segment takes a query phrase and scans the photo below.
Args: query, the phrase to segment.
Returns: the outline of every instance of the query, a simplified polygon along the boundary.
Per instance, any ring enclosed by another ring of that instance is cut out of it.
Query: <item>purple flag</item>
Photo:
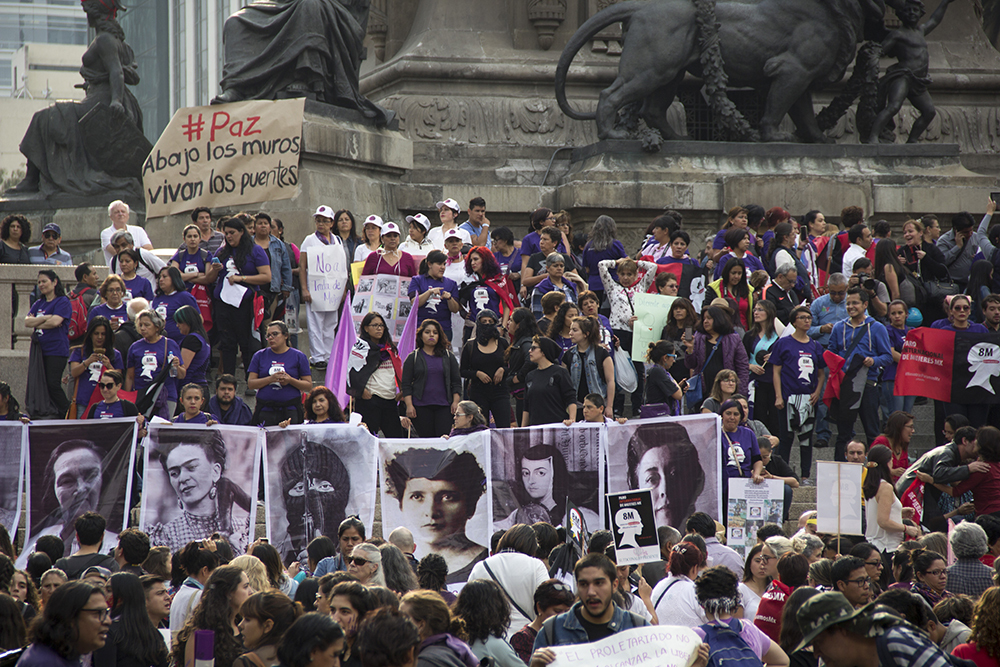
[[[404,361],[416,347],[416,333],[418,326],[418,304],[416,299],[415,299],[408,314],[400,340],[398,342],[397,347],[400,360]]]
[[[348,376],[350,352],[357,339],[351,313],[351,302],[350,295],[346,295],[338,323],[338,329],[331,352],[326,373],[325,381],[326,385],[336,397],[342,409],[346,410],[349,405],[349,399],[346,388]]]

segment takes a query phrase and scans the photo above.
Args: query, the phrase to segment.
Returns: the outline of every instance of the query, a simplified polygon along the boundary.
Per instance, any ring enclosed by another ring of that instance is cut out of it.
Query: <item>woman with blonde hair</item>
[[[706,414],[719,414],[721,411],[721,405],[731,398],[736,392],[736,388],[738,384],[738,377],[736,372],[730,369],[723,369],[716,374],[710,395],[706,398],[702,404],[701,413]]]
[[[245,554],[236,557],[228,564],[238,567],[247,574],[251,587],[258,592],[268,591],[273,589],[264,563],[257,557],[249,554]]]

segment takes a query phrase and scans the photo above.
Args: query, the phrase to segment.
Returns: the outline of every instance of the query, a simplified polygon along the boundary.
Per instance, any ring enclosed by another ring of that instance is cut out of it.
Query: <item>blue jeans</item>
[[[880,403],[880,407],[882,411],[882,419],[883,425],[887,420],[890,414],[896,411],[903,411],[911,413],[915,402],[915,396],[894,396],[894,381],[883,381],[880,387],[881,391]]]
[[[821,398],[816,407],[816,417],[814,429],[814,441],[824,441],[828,443],[832,439],[832,435],[829,422],[827,420],[828,409],[822,398],[825,393],[826,383],[826,379],[820,394]]]

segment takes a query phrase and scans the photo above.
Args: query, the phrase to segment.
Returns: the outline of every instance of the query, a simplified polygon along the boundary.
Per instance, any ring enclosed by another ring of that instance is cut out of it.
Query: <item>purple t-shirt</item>
[[[439,322],[449,339],[452,331],[451,320],[451,313],[446,302],[440,297],[433,296],[427,299],[426,304],[418,308],[418,320],[433,319]],[[421,274],[413,277],[409,284],[408,295],[412,300],[431,288],[440,287],[443,291],[448,292],[457,300],[459,288],[454,280],[445,277],[440,280],[435,279],[426,274]]]
[[[898,329],[890,325],[886,327],[889,338],[891,348],[897,352],[901,353],[905,337],[909,330],[909,327],[904,326],[904,329]],[[883,374],[883,381],[895,380],[898,364],[899,363],[895,362],[885,367]]]
[[[969,321],[966,329],[956,329],[948,319],[942,319],[934,322],[931,326],[932,328],[955,332],[976,333],[989,333],[985,326],[981,324]]]
[[[68,297],[63,296],[54,298],[50,301],[43,298],[39,299],[30,307],[29,316],[56,315],[63,318],[62,324],[58,327],[51,329],[37,329],[36,333],[44,356],[59,356],[66,357],[69,353],[69,325],[72,314],[72,306]]]
[[[789,335],[778,339],[771,349],[770,364],[781,366],[781,378],[783,398],[798,394],[812,394],[816,389],[819,370],[827,368],[823,356],[824,348],[816,341],[811,339],[806,343],[801,343]]]
[[[488,309],[499,315],[501,312],[500,299],[496,291],[484,282],[480,281],[470,288],[468,295],[468,299],[464,304],[469,312],[469,319],[474,322],[478,317],[480,310]]]
[[[512,272],[520,272],[522,260],[521,261],[522,254],[520,250],[515,247],[510,256],[505,256],[496,251],[494,254],[496,259],[504,273]]]
[[[242,267],[235,267],[235,255],[231,252],[232,248],[224,243],[216,253],[222,263],[222,267],[219,273],[214,290],[215,298],[221,298],[221,292],[224,282],[230,273],[246,276],[255,276],[259,274],[257,267],[265,266],[270,267],[270,261],[267,251],[254,243],[244,262]],[[258,290],[259,286],[244,284],[247,289],[254,292]],[[229,249],[229,256],[224,259],[223,254]]]
[[[178,252],[169,260],[172,262],[177,261],[181,274],[190,273],[204,273],[206,270],[206,261],[202,258],[200,250],[193,255],[188,254],[186,247]],[[190,291],[190,287],[195,283],[185,282],[185,289]]]
[[[277,354],[269,348],[265,348],[254,354],[247,373],[256,373],[258,378],[264,378],[283,370],[290,376],[297,379],[311,374],[309,360],[302,352],[295,348],[290,348],[283,353]],[[291,385],[282,386],[275,382],[257,391],[257,399],[272,402],[286,402],[294,400],[303,393]]]
[[[182,413],[173,419],[173,424],[206,424],[210,417],[211,416],[204,412],[200,412],[194,417],[189,420],[186,417],[186,413]]]
[[[164,363],[171,363],[174,357],[180,359],[180,349],[177,343],[169,338],[161,337],[156,343],[148,343],[145,339],[141,339],[132,344],[129,349],[126,362],[126,368],[134,369],[134,381],[135,389],[140,392],[146,389],[156,377],[162,368]],[[166,381],[163,391],[168,393],[167,401],[177,401],[177,383],[173,381]]]
[[[422,399],[412,398],[414,406],[436,406],[451,405],[444,382],[443,357],[428,355],[422,350],[418,351],[422,356],[427,366],[427,370]]]
[[[713,241],[713,250],[720,250],[726,248],[725,237],[726,233],[732,228],[727,227],[720,230]],[[753,233],[750,231],[750,238],[751,248],[755,247],[756,243],[756,239]]]
[[[174,313],[181,307],[187,305],[193,307],[197,312],[199,308],[196,298],[188,291],[178,291],[168,295],[161,294],[153,298],[151,306],[166,322],[165,330],[168,337],[172,340],[179,342],[184,338],[173,319]]]
[[[586,271],[587,275],[588,289],[598,292],[605,291],[598,269],[599,262],[608,259],[616,260],[628,256],[622,243],[616,239],[606,248],[602,250],[594,250],[587,245],[584,249],[582,255],[582,266]],[[617,280],[616,271],[612,271],[613,278]]]
[[[102,366],[99,362],[92,365],[77,378],[76,400],[81,414],[88,404],[102,372]],[[105,353],[112,361],[113,368],[121,371],[125,369],[124,362],[119,351],[115,348],[112,355]],[[72,349],[68,361],[70,363],[82,363],[84,358],[83,346]]]
[[[98,316],[102,316],[111,321],[114,327],[116,318],[119,325],[128,321],[127,307],[124,301],[118,309],[112,308],[108,303],[102,303],[91,308],[87,316],[88,323]]]
[[[724,480],[734,477],[750,477],[754,458],[761,456],[756,436],[752,430],[743,426],[739,426],[734,433],[723,432],[721,440],[721,450],[722,460],[726,462],[723,468],[724,474]],[[737,465],[742,472],[737,472]]]
[[[211,348],[208,342],[198,334],[192,333],[184,337],[180,344],[182,350],[187,349],[194,351],[195,355],[182,382],[184,384],[192,383],[201,384],[207,384],[206,376],[211,355]]]
[[[134,298],[143,298],[148,301],[152,301],[154,294],[150,281],[144,277],[138,275],[130,280],[122,279],[126,287],[126,293],[124,297],[124,302],[127,302]]]
[[[120,418],[125,416],[122,401],[119,400],[109,404],[102,401],[96,404],[94,408],[93,419],[105,419]]]

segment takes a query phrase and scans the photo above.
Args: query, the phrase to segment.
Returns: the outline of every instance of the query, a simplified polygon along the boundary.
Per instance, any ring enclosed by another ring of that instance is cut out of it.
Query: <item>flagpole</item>
[[[841,541],[841,525],[842,509],[841,507],[843,500],[841,496],[841,477],[842,465],[838,463],[838,481],[837,485],[838,497],[838,517],[837,544],[838,552],[839,552]]]

